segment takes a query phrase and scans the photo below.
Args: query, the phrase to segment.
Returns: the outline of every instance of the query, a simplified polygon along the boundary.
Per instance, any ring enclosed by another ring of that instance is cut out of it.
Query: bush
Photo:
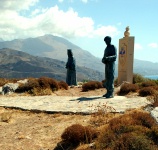
[[[9,82],[9,80],[4,78],[0,78],[0,86],[2,86]]]
[[[8,83],[15,83],[20,79],[16,79],[12,78],[13,79],[0,78],[0,86],[3,86]]]
[[[152,118],[150,114],[146,112],[134,111],[131,115],[131,116],[135,121],[136,124],[139,125],[149,128],[150,128],[156,124],[156,122],[154,118]]]
[[[91,90],[100,89],[98,88],[103,88],[103,86],[101,82],[97,81],[90,81],[88,82],[83,84],[82,87],[82,91],[85,92]]]
[[[154,86],[158,85],[153,81],[145,81],[147,82],[142,82],[141,85],[141,87],[145,87]]]
[[[143,75],[138,74],[134,74],[133,77],[133,81],[134,85],[136,83],[141,83],[146,81],[147,79],[142,76]]]
[[[148,133],[149,138],[151,138],[157,146],[158,144],[158,126],[153,126],[149,132]]]
[[[104,126],[100,132],[100,134],[96,141],[96,149],[100,149],[119,150],[148,150],[153,149],[158,147],[154,144],[156,144],[158,137],[158,129],[153,127],[157,127],[155,120],[151,117],[149,113],[140,111],[133,111],[126,114],[110,120],[108,125]]]
[[[29,78],[27,83],[24,84],[20,84],[18,88],[15,92],[20,93],[24,92],[28,92],[29,94],[36,95],[49,95],[53,92],[52,91],[58,90],[59,88],[58,82],[55,80],[51,78],[46,77],[42,77],[38,79],[34,78]],[[64,87],[64,84],[63,85]]]
[[[75,124],[71,125],[72,126],[66,128],[62,134],[61,136],[62,140],[72,143],[75,146],[79,145],[81,143],[89,143],[91,142],[93,138],[95,138],[97,134],[96,134],[95,130],[94,130],[90,127],[86,126],[88,127],[85,127],[79,124]]]
[[[29,91],[27,92],[30,94],[34,96],[40,96],[47,95],[51,95],[52,94],[52,90],[49,88],[43,88],[45,89],[39,88],[34,88]]]
[[[153,107],[158,107],[158,93],[154,94],[153,98],[154,102],[153,103]]]
[[[147,96],[151,96],[155,94],[156,90],[154,88],[150,87],[144,87],[139,90],[139,95],[143,97]]]
[[[38,82],[41,88],[49,88],[53,91],[55,91],[59,89],[59,86],[57,81],[51,78],[46,77],[42,77],[38,79]]]
[[[116,150],[151,150],[152,146],[150,145],[149,141],[145,135],[139,135],[131,133],[126,133],[122,135],[116,142],[113,149]]]
[[[139,87],[137,84],[125,83],[121,86],[120,90],[118,94],[121,95],[125,95],[129,93],[130,92],[138,92],[136,91],[140,88]]]
[[[40,86],[38,82],[38,79],[34,78],[29,78],[27,82],[28,83],[22,84],[18,85],[20,86],[15,90],[15,92],[20,93],[27,92],[33,90],[35,88],[40,88]]]
[[[63,89],[68,90],[68,84],[67,83],[63,81],[59,81],[58,84],[60,89]]]

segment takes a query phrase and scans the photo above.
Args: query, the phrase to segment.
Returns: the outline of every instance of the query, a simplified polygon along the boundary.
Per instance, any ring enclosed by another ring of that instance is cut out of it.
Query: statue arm
[[[109,62],[116,61],[117,55],[117,51],[115,46],[113,46],[113,55],[109,56],[106,57],[106,61]]]

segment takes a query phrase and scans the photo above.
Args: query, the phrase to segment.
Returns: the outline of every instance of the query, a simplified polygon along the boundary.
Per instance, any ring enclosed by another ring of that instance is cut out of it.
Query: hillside
[[[37,77],[46,76],[54,78],[58,80],[65,80],[66,78],[66,74],[65,63],[64,61],[60,61],[56,59],[46,58],[48,57],[43,57],[33,56],[24,52],[11,49],[7,49],[3,48],[5,49],[0,49],[0,77],[15,78]],[[77,79],[78,81],[89,80],[97,80],[99,81],[103,80],[104,75],[100,72],[84,67],[77,66]]]
[[[149,61],[145,61],[136,59],[134,61],[134,72],[144,75],[158,75],[158,63],[154,63]]]
[[[10,41],[4,41],[0,40],[0,49],[5,48],[13,49],[24,52],[37,57],[45,57],[55,59],[60,61],[58,62],[63,62],[63,63],[67,61],[67,49],[72,49],[73,51],[74,56],[76,60],[77,65],[82,67],[83,68],[89,68],[98,72],[100,72],[104,73],[104,66],[101,62],[101,58],[97,58],[87,51],[82,49],[78,46],[61,37],[50,35],[46,35],[34,38],[21,39],[17,39]],[[139,60],[135,59],[134,62],[134,73],[138,73],[142,75],[158,75],[158,63],[154,63],[152,62]],[[116,71],[115,76],[119,75],[118,74],[118,64],[116,61]]]
[[[84,50],[65,39],[63,38],[51,35],[46,35],[44,36],[43,36],[35,38],[21,39],[17,39],[10,41],[4,41],[0,42],[0,49],[4,48],[8,48],[17,50],[22,51],[35,56],[46,57],[47,57],[60,60],[66,62],[67,60],[67,49],[72,49],[76,62],[78,66],[83,66],[96,70],[104,72],[104,67],[101,62],[101,59],[97,58],[87,51]]]

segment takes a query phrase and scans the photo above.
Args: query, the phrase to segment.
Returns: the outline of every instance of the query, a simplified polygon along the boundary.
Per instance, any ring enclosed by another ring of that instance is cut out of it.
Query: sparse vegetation
[[[84,83],[82,86],[82,91],[85,92],[91,90],[100,89],[98,88],[103,88],[103,86],[101,82],[97,81],[91,81]]]
[[[157,91],[155,95],[154,93],[153,100],[153,107],[158,107],[158,93]]]
[[[50,94],[54,91],[60,90],[58,89],[63,89],[68,90],[68,84],[63,81],[59,81],[59,82],[54,79],[46,77],[43,77],[39,78],[29,78],[27,82],[28,83],[20,84],[17,90],[16,91],[17,93],[21,93],[26,92],[30,94],[35,96],[40,95],[38,96],[45,95],[52,95]]]
[[[42,77],[38,79],[38,84],[39,82],[40,87],[45,88],[52,89],[50,90],[55,91],[59,89],[59,87],[58,82],[54,79],[46,77]]]
[[[58,84],[60,89],[63,89],[68,90],[68,84],[67,83],[63,81],[59,81]]]
[[[121,86],[119,93],[118,91],[119,96],[120,95],[125,95],[131,92],[137,92],[139,88],[139,86],[137,84],[125,83]]]
[[[70,149],[83,150],[149,150],[153,149],[154,150],[158,149],[158,127],[155,120],[151,116],[150,114],[142,110],[127,111],[125,114],[110,113],[110,110],[115,110],[111,107],[109,107],[105,104],[101,106],[99,104],[96,108],[95,113],[93,113],[89,116],[88,124],[89,125],[81,125],[84,123],[84,119],[81,124],[77,123],[69,124],[69,126],[64,126],[64,131],[60,134],[62,142],[58,143],[58,147],[66,150]],[[51,78],[45,77],[38,78],[29,78],[27,83],[23,84],[21,83],[19,87],[16,92],[27,92],[32,95],[51,95],[53,91],[60,90],[68,90],[68,85],[63,81],[57,81]],[[153,107],[158,107],[158,87],[157,83],[152,80],[148,80],[144,79],[137,75],[134,80],[135,80],[135,84],[123,84],[120,89],[119,95],[124,95],[128,94],[132,92],[138,92],[140,96],[151,96],[153,101]],[[42,126],[44,132],[41,132],[41,134],[45,133],[43,137],[49,136],[45,134],[55,130],[53,124],[56,117],[59,125],[63,120],[63,123],[66,120],[58,118],[59,113],[50,118],[46,117],[52,121]],[[86,92],[92,90],[103,88],[102,82],[94,81],[89,81],[82,84],[82,91]],[[11,113],[0,113],[0,124],[9,123],[12,119]],[[27,139],[25,135],[19,135],[17,139],[19,140],[23,139]],[[34,119],[37,118],[39,119],[35,121],[39,123],[41,118],[39,113]],[[34,127],[31,135],[38,133],[39,128],[35,131]],[[0,79],[0,83],[6,83],[9,81]],[[71,122],[73,115],[68,119],[66,121]],[[53,135],[52,134],[50,139],[51,143]],[[90,142],[93,146],[91,147],[89,146]],[[13,115],[14,118],[17,115]],[[88,144],[87,146],[82,146]]]
[[[95,138],[97,134],[96,130],[92,129],[92,127],[88,126],[83,126],[80,124],[75,124],[71,125],[72,126],[66,128],[64,132],[63,132],[61,136],[62,140],[70,143],[74,146],[78,146],[81,143],[89,143]]]
[[[113,113],[109,113],[111,112],[115,112],[116,110],[112,107],[108,106],[106,103],[101,105],[100,104],[96,106],[94,110],[92,110],[90,122],[92,125],[97,127],[99,124],[99,126],[107,124],[109,122],[109,118],[111,118],[115,116],[115,114]]]
[[[118,150],[144,150],[150,150],[156,148],[158,148],[157,145],[156,141],[155,141],[157,137],[157,129],[153,130],[153,128],[156,124],[155,120],[148,113],[139,111],[134,111],[134,112],[117,117],[110,120],[108,125],[104,126],[100,132],[99,136],[96,140],[96,149],[99,150],[103,149]],[[148,137],[153,137],[152,139]]]
[[[153,96],[155,94],[156,90],[150,86],[148,87],[144,87],[139,90],[139,95],[143,97],[148,96]]]
[[[143,82],[141,83],[141,87],[145,87],[156,86],[157,84],[152,80],[148,80],[150,81]]]
[[[13,79],[15,78],[10,79],[4,78],[0,78],[0,86],[2,86],[6,84],[7,83],[14,83],[18,81],[19,80],[21,79]]]
[[[137,83],[141,83],[147,81],[148,79],[143,77],[142,75],[138,74],[133,74],[133,84]]]

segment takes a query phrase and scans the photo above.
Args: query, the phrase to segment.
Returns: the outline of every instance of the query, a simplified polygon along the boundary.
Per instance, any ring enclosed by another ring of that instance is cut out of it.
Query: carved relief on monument
[[[124,66],[126,62],[127,52],[127,45],[124,43],[122,43],[120,47],[119,54],[119,62],[121,66]]]

